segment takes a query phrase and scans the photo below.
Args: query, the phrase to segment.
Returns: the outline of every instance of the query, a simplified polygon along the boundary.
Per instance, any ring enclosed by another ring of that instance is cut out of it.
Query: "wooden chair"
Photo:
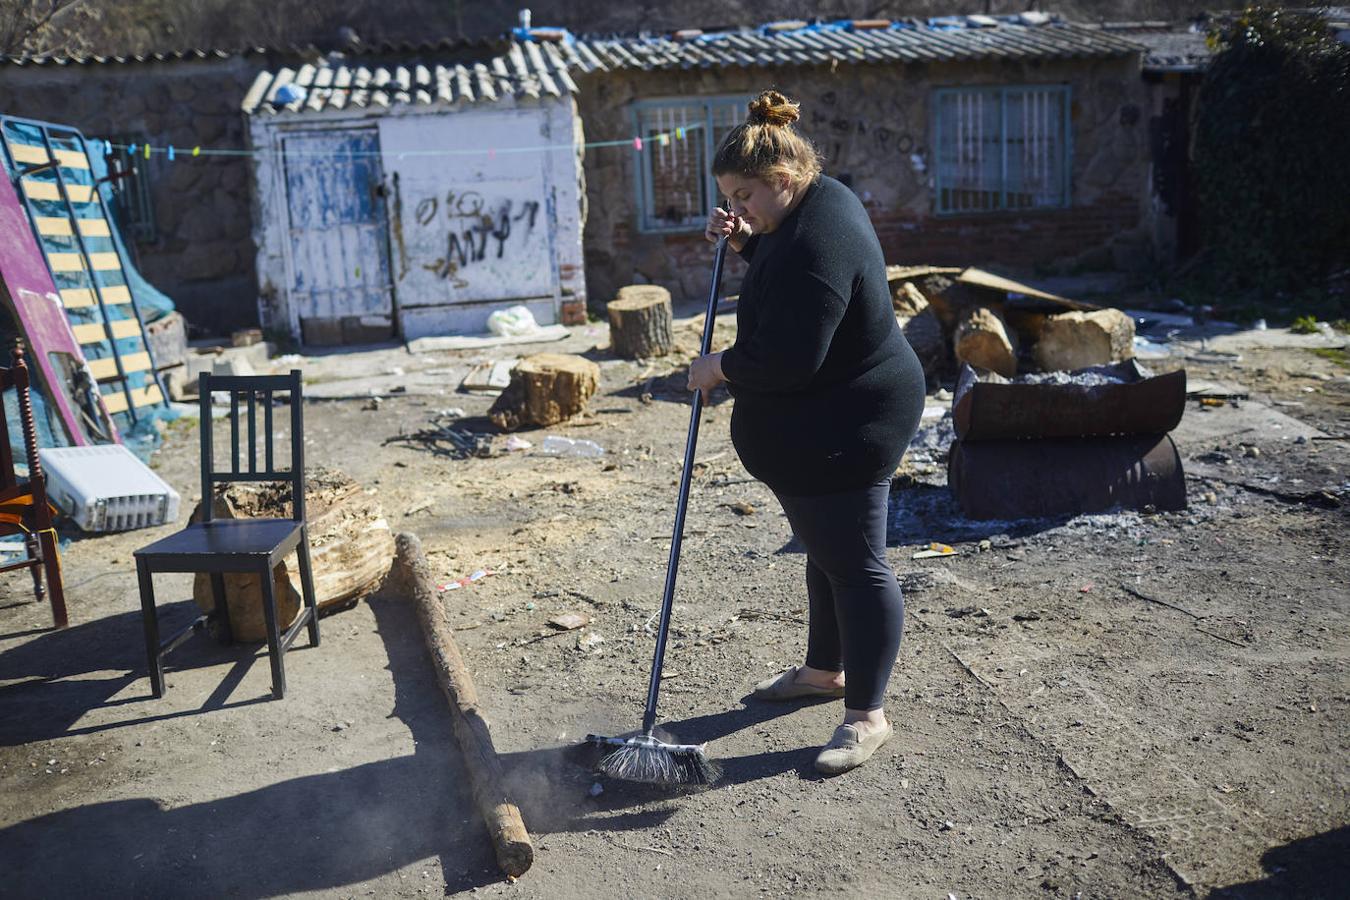
[[[311,647],[319,645],[320,636],[306,525],[301,373],[295,369],[285,376],[200,376],[202,520],[135,552],[152,689],[155,697],[164,695],[162,658],[214,618],[227,637],[230,633],[224,573],[254,573],[259,579],[271,666],[274,699],[282,699],[286,689],[283,656],[303,626],[308,628]],[[161,643],[152,580],[155,572],[205,572],[210,574],[215,608]],[[290,482],[292,497],[292,518],[213,520],[212,501],[217,482]],[[295,622],[283,634],[279,630],[272,570],[292,551],[297,552],[304,604]],[[273,392],[289,392],[291,461],[289,470],[278,471],[274,465]],[[216,471],[214,465],[212,394],[229,393],[230,470]],[[240,404],[246,405],[247,457],[240,459]],[[258,405],[262,407],[263,467],[258,469]]]
[[[55,628],[65,628],[68,623],[56,535],[52,522],[53,509],[47,501],[44,476],[41,467],[30,397],[30,378],[21,341],[17,342],[12,354],[12,366],[7,369],[0,368],[0,392],[14,387],[28,466],[28,480],[22,484],[17,480],[7,418],[0,410],[0,536],[23,534],[27,553],[27,559],[0,567],[0,573],[25,568],[31,569],[36,597],[40,604],[44,596],[43,574],[45,570],[48,596],[52,607]]]

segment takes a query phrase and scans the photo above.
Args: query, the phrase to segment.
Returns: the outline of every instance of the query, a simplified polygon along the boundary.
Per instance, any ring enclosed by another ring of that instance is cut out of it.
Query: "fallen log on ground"
[[[341,471],[321,466],[306,467],[306,511],[316,602],[321,613],[352,604],[376,590],[388,570],[394,549],[393,536],[376,496]],[[289,482],[238,482],[219,487],[214,499],[213,517],[217,519],[260,518],[288,518],[291,514]],[[223,577],[233,636],[237,641],[256,642],[267,639],[258,577],[250,573],[228,573]],[[299,613],[302,591],[294,552],[274,568],[279,628],[285,629]],[[215,608],[210,576],[199,572],[193,583],[193,599],[204,612]],[[200,504],[191,520],[200,521]]]
[[[456,644],[434,584],[430,569],[418,538],[409,532],[396,535],[396,556],[386,593],[411,599],[417,613],[439,682],[453,712],[453,726],[470,779],[474,800],[492,841],[500,869],[510,877],[519,877],[529,869],[533,860],[533,847],[517,806],[509,798],[503,785],[503,773],[474,684]]]
[[[1005,377],[1016,375],[1018,348],[1016,333],[997,312],[987,307],[978,307],[968,311],[957,325],[953,341],[954,353],[958,363],[968,363],[975,368],[993,371]]]
[[[1135,325],[1130,316],[1117,309],[1110,308],[1089,312],[1073,312],[1047,317],[1034,350],[1037,363],[1044,371],[1073,370],[1117,362],[1134,356]]]

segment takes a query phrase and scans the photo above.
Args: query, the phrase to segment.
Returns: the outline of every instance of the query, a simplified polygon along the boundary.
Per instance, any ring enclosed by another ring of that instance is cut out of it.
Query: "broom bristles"
[[[596,771],[614,779],[651,784],[710,784],[717,776],[716,768],[706,755],[704,745],[679,745],[667,744],[652,737],[643,735],[627,739],[604,738],[591,735],[587,740],[600,748],[600,756],[594,767]]]

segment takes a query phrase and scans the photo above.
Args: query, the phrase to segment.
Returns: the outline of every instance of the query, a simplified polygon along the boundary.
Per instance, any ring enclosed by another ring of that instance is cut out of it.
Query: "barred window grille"
[[[934,94],[935,112],[934,144],[936,209],[941,215],[1003,210],[1058,208],[1069,205],[1070,136],[1068,123],[1069,91],[1067,86],[938,89]]]
[[[749,97],[720,97],[691,101],[643,101],[636,106],[637,132],[643,143],[637,166],[637,193],[640,229],[647,232],[696,230],[702,228],[717,197],[716,183],[710,172],[711,160],[718,144],[728,131],[744,119]]]

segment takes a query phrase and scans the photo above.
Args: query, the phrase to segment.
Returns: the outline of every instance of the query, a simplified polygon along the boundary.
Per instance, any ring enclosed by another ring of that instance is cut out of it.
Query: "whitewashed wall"
[[[579,148],[582,132],[571,97],[539,103],[511,102],[458,107],[401,107],[371,111],[253,117],[250,125],[254,148],[279,150],[286,135],[297,130],[332,130],[375,126],[378,130],[388,224],[389,265],[400,336],[407,340],[426,335],[483,332],[490,311],[519,303],[528,306],[542,325],[557,322],[563,300],[585,300],[582,242],[584,189],[580,149],[546,149],[555,145]],[[264,327],[299,337],[304,298],[293,294],[294,275],[284,167],[277,154],[263,153],[255,161],[255,214],[261,318]],[[428,153],[434,150],[475,151],[461,154]]]

